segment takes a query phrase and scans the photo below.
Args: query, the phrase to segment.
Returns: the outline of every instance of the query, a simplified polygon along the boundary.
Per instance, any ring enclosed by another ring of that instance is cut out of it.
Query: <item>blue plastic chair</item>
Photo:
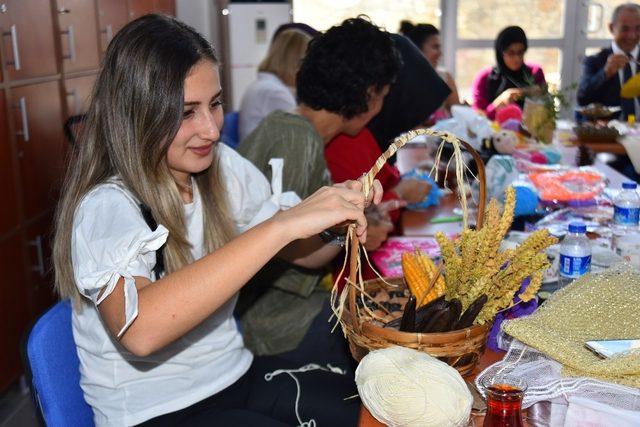
[[[29,379],[35,402],[47,427],[60,427],[65,426],[84,427],[94,426],[93,413],[90,407],[86,402],[80,384],[80,365],[72,332],[71,317],[71,306],[69,301],[65,300],[57,303],[38,319],[28,335],[26,346],[27,375]]]
[[[232,148],[236,148],[240,142],[239,139],[239,111],[234,111],[225,114],[224,119],[224,123],[222,131],[221,139],[224,143]]]

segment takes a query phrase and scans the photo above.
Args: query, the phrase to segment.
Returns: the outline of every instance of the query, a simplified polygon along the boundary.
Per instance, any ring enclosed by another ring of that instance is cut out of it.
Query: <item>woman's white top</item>
[[[153,232],[143,219],[138,202],[116,177],[107,183],[99,185],[84,197],[75,213],[72,236],[72,258],[76,284],[81,294],[94,303],[73,311],[73,331],[80,361],[81,383],[87,403],[93,407],[96,426],[134,425],[157,416],[185,408],[230,386],[249,369],[253,356],[245,347],[232,314],[237,297],[231,299],[200,325],[170,345],[148,357],[137,357],[126,350],[105,329],[96,307],[111,293],[120,277],[125,279],[125,306],[126,324],[121,333],[134,321],[138,313],[136,288],[133,277],[138,276],[156,280],[152,271],[156,262],[156,251],[168,238],[168,230],[160,224]],[[219,148],[224,179],[228,189],[232,215],[240,232],[272,216],[280,208],[273,202],[268,181],[253,165],[231,149],[221,144]],[[185,221],[193,258],[198,259],[205,255],[203,244],[203,217],[200,193],[194,184],[193,202],[184,205]]]
[[[259,72],[257,79],[248,86],[243,96],[239,113],[239,133],[240,141],[244,140],[258,125],[269,113],[278,110],[289,112],[296,108],[297,104],[294,96],[290,88],[285,85],[276,75],[266,72]]]

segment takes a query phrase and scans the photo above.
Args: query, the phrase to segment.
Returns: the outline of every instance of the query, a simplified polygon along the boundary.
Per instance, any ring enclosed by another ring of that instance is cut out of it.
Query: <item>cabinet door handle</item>
[[[73,98],[73,100],[71,106],[69,109],[70,111],[71,109],[73,114],[69,114],[71,115],[76,115],[80,113],[79,109],[77,92],[76,89],[72,89],[67,92],[67,96]]]
[[[21,69],[18,41],[18,34],[16,26],[12,25],[9,32],[6,31],[2,33],[3,36],[7,36],[11,37],[12,42],[13,60],[11,61],[6,61],[6,65],[13,65],[16,71]]]
[[[16,134],[22,136],[24,141],[28,142],[30,138],[29,131],[28,116],[27,112],[26,97],[20,97],[17,107],[20,111],[22,123],[22,130],[17,131]]]
[[[109,43],[113,37],[113,32],[112,25],[108,23],[104,29],[100,31],[105,34],[107,43]]]
[[[74,63],[76,59],[75,42],[75,34],[73,25],[68,25],[67,30],[61,31],[62,34],[66,34],[68,38],[69,55],[63,56],[64,59],[68,59]]]
[[[37,260],[37,264],[31,267],[31,270],[37,272],[41,277],[45,277],[45,271],[43,251],[42,242],[42,235],[37,235],[35,239],[29,241],[29,245],[36,247]]]

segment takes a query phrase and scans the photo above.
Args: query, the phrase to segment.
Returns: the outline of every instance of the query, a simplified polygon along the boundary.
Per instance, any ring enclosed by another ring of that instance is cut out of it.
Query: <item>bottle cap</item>
[[[584,223],[580,222],[572,222],[574,223],[570,223],[568,227],[568,231],[571,233],[586,233],[586,226]]]
[[[622,188],[625,189],[636,189],[637,187],[637,183],[633,182],[626,182],[622,183]]]

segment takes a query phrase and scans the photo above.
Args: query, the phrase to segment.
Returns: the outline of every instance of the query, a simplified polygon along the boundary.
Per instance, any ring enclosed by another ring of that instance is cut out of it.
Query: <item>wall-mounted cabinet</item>
[[[43,312],[55,302],[56,298],[53,285],[53,269],[51,255],[52,222],[53,218],[53,213],[51,212],[40,219],[32,223],[25,229],[26,253],[26,270],[30,286],[29,290],[30,320],[35,320],[39,314]]]
[[[51,10],[52,5],[49,0],[9,0],[0,3],[0,30],[2,35],[3,49],[3,68],[8,80],[18,80],[53,75],[58,73],[55,40],[52,36],[54,32],[54,28]]]
[[[66,165],[68,143],[64,140],[63,125],[68,117],[86,112],[93,85],[103,52],[111,38],[131,19],[150,12],[175,13],[174,1],[103,0],[0,0],[0,167],[0,193],[3,199],[0,214],[0,341],[0,393],[20,375],[19,342],[29,322],[35,319],[55,301],[51,256],[52,219]]]
[[[0,241],[0,268],[2,272],[2,286],[0,286],[0,321],[2,325],[0,329],[0,341],[2,345],[2,351],[0,351],[0,365],[1,369],[0,384],[0,390],[6,387],[11,381],[15,380],[21,370],[19,344],[26,325],[29,321],[30,313],[28,302],[28,292],[25,284],[27,280],[23,266],[22,235],[14,234]]]
[[[129,20],[129,14],[127,0],[98,0],[97,2],[98,12],[101,52],[104,53],[109,43],[113,37]]]
[[[168,15],[175,16],[175,0],[128,0],[129,10],[129,20],[135,19],[145,14],[154,12],[167,14]]]
[[[96,77],[95,73],[87,76],[65,79],[64,81],[66,100],[67,117],[81,114],[87,111],[89,105],[91,93]]]
[[[17,190],[15,184],[16,165],[14,164],[15,158],[12,153],[12,146],[6,142],[10,141],[9,134],[9,130],[4,90],[0,90],[0,140],[3,141],[0,145],[0,193],[2,196],[3,204],[6,208],[0,209],[0,235],[6,234],[16,230],[19,225],[19,213],[17,209]]]
[[[99,34],[96,30],[97,26],[96,2],[84,0],[56,0],[56,7],[60,44],[62,49],[63,69],[65,73],[87,70],[94,70],[98,68],[100,55],[99,46]]]
[[[63,173],[63,162],[65,150],[64,139],[61,123],[63,118],[60,96],[60,84],[58,80],[12,88],[10,104],[16,113],[14,119],[15,136],[25,211],[25,216],[27,220],[37,217],[53,207],[57,200],[57,193]]]

